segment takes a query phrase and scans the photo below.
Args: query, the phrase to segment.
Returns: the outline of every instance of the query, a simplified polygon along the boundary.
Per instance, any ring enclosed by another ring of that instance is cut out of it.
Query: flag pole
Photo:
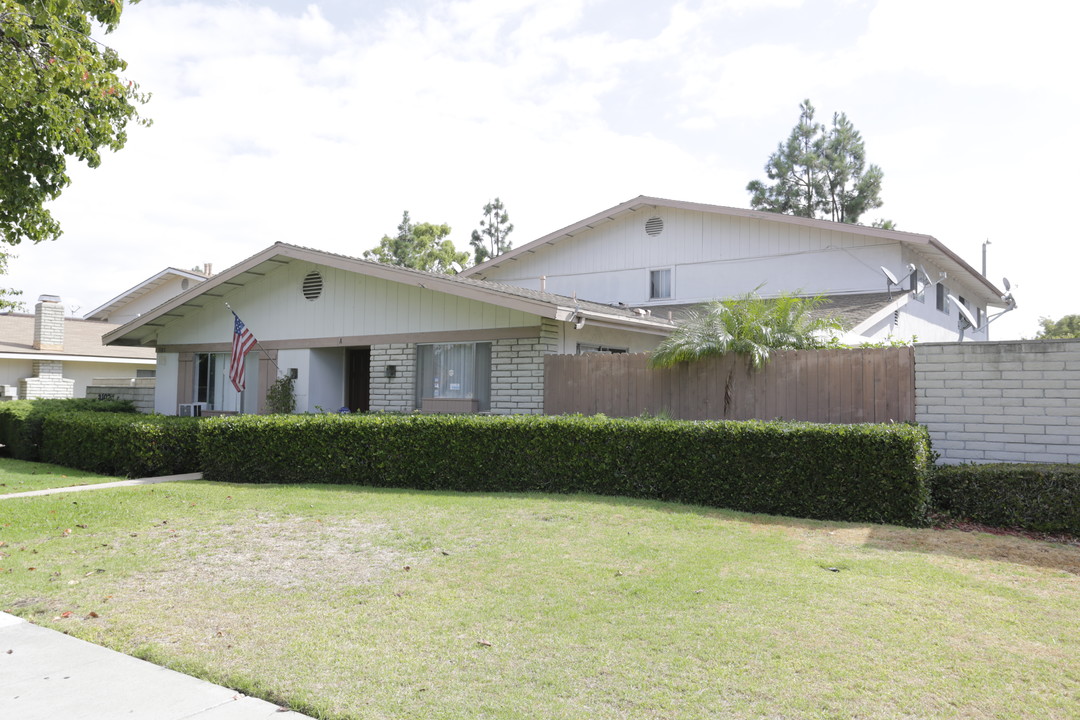
[[[282,373],[276,361],[262,346],[260,341],[256,337],[256,345],[259,349],[274,366],[279,376]],[[225,305],[235,317],[237,315],[229,303],[225,301]]]

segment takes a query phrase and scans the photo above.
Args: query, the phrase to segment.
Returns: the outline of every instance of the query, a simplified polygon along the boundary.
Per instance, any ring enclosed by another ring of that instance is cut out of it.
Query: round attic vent
[[[302,284],[302,293],[305,298],[312,301],[317,299],[321,296],[323,288],[323,279],[321,275],[318,271],[311,271],[304,278]]]
[[[657,236],[662,233],[664,226],[662,218],[658,217],[650,217],[645,224],[645,230],[648,236]]]
[[[189,288],[190,284],[189,279],[185,278],[183,278],[181,282],[181,290],[186,290]]]

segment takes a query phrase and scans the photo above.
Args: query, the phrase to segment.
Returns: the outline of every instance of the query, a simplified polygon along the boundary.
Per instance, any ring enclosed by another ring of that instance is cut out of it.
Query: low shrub
[[[197,440],[199,419],[156,415],[127,415],[87,412],[49,414],[44,420],[44,438],[41,450],[42,461],[98,473],[131,477],[149,477],[198,471],[200,466]]]
[[[570,416],[368,415],[311,415],[303,416],[245,416],[210,418],[198,426],[201,467],[207,479],[243,482],[360,484],[433,490],[588,493],[668,500],[757,512],[823,519],[920,525],[926,522],[928,507],[929,440],[925,429],[911,425],[820,425],[804,423],[703,422]]]
[[[932,474],[932,496],[934,509],[954,517],[999,527],[1016,527],[1045,532],[1065,532],[1080,536],[1080,465],[1020,464],[967,464],[937,467]]]
[[[42,441],[42,425],[46,417],[58,413],[87,412],[112,413],[137,413],[136,409],[130,401],[77,399],[46,399],[9,401],[0,404],[0,445],[5,446],[4,451],[18,459],[36,461],[40,459],[40,449]]]

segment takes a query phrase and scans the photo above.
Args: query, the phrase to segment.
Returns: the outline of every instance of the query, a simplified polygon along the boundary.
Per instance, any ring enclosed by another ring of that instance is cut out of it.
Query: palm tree
[[[690,312],[672,334],[661,342],[650,358],[650,367],[670,367],[678,363],[731,353],[748,355],[754,369],[760,369],[769,359],[770,351],[782,349],[811,349],[825,346],[831,334],[842,329],[840,322],[832,317],[814,317],[811,313],[829,301],[822,297],[803,298],[791,293],[784,293],[774,299],[761,298],[756,290],[732,299],[711,301]]]

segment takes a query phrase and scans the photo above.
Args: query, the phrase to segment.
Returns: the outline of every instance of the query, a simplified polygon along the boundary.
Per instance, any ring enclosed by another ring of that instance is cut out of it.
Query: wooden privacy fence
[[[760,370],[751,370],[747,357],[730,354],[664,369],[649,369],[647,354],[608,354],[550,355],[545,357],[544,414],[583,413],[622,417],[666,413],[677,419],[781,419],[829,423],[900,422],[915,421],[914,354],[911,347],[872,349],[786,351],[773,353],[769,362]]]

